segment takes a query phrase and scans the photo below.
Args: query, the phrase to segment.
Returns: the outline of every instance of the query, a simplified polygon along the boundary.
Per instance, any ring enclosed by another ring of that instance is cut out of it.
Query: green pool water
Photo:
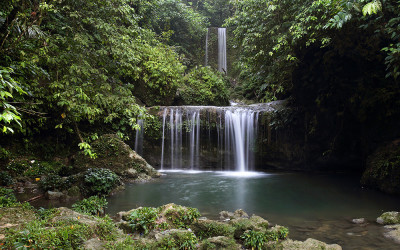
[[[202,215],[212,219],[217,219],[221,210],[233,211],[237,209],[244,209],[249,215],[256,214],[265,218],[272,224],[277,224],[289,227],[291,239],[304,240],[310,237],[330,243],[340,244],[344,249],[400,249],[400,245],[396,244],[392,241],[383,237],[384,228],[373,221],[384,211],[400,210],[400,201],[397,197],[388,195],[372,190],[362,188],[358,183],[357,178],[343,175],[325,175],[290,173],[259,173],[247,174],[231,172],[178,172],[164,172],[162,177],[152,182],[128,184],[126,190],[108,198],[109,205],[106,213],[113,214],[119,211],[124,211],[141,206],[158,206],[171,203],[198,208]],[[369,222],[363,225],[352,224],[351,219],[364,217]]]

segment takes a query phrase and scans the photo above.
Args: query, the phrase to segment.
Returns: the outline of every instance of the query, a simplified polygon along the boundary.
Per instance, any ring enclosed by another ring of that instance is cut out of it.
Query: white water
[[[210,111],[208,107],[165,107],[163,113],[163,133],[161,145],[161,170],[172,169],[180,169],[199,170],[208,168],[244,172],[254,170],[254,145],[257,137],[258,115],[259,112],[250,108],[222,107],[224,108],[213,107]],[[209,119],[212,115],[216,116],[213,122]],[[165,155],[169,155],[169,159],[166,159]],[[165,122],[169,119],[169,123]]]
[[[227,67],[226,48],[226,28],[218,28],[218,71],[222,72],[226,74],[227,72]]]
[[[139,119],[137,122],[140,128],[136,130],[135,143],[135,145],[134,150],[140,155],[144,154],[143,153],[143,142],[144,134],[143,119]]]

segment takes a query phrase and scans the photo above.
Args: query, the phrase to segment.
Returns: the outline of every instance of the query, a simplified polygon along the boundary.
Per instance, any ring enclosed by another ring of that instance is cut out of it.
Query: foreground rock
[[[115,223],[108,217],[100,217],[83,214],[64,207],[39,212],[30,207],[6,208],[0,209],[3,216],[0,219],[5,225],[0,227],[0,245],[7,249],[11,249],[15,246],[31,247],[34,242],[36,249],[48,249],[52,248],[63,249],[190,249],[337,249],[342,249],[337,245],[329,245],[314,239],[308,239],[304,242],[291,240],[287,238],[289,232],[287,228],[276,225],[271,228],[266,220],[256,215],[249,217],[244,211],[239,210],[234,213],[226,212],[233,219],[225,220],[210,220],[206,218],[200,219],[200,214],[197,209],[177,205],[171,203],[157,208],[147,207],[142,207],[125,212],[120,212],[118,218],[119,222]],[[29,232],[29,238],[25,237],[26,232]],[[117,228],[117,224],[126,232]]]
[[[400,224],[400,213],[395,211],[390,211],[392,212],[387,212],[383,213],[380,217],[377,218],[377,223],[385,225]]]
[[[385,226],[386,233],[385,231],[384,235],[385,237],[390,239],[397,243],[398,244],[400,244],[400,224],[395,224],[397,225],[389,225]]]
[[[330,244],[330,245],[320,241],[310,238],[303,242],[299,241],[294,241],[290,239],[287,240],[282,243],[282,248],[285,249],[292,249],[311,250],[318,249],[335,250],[339,250],[343,249],[339,245],[335,244]]]
[[[89,168],[106,168],[111,170],[128,181],[136,180],[139,181],[144,181],[159,177],[161,175],[139,155],[133,150],[116,135],[112,134],[107,134],[102,136],[91,144],[93,150],[97,155],[97,159],[92,159],[82,154],[78,154],[75,159],[74,167],[79,171],[84,171]]]
[[[127,233],[134,233],[136,241],[134,247],[139,248],[145,247],[151,249],[169,248],[184,249],[273,249],[341,249],[341,246],[335,244],[331,245],[313,239],[309,239],[304,242],[291,240],[287,238],[289,232],[287,228],[277,225],[270,227],[268,221],[258,216],[254,215],[250,217],[242,210],[238,210],[233,213],[225,211],[220,212],[220,220],[210,220],[204,217],[200,218],[200,215],[196,209],[181,206],[174,204],[168,204],[157,208],[144,208],[142,207],[118,214],[119,226]]]
[[[373,187],[385,192],[390,193],[400,194],[400,139],[399,139],[380,147],[371,155],[367,158],[367,167],[362,177],[361,182],[364,185]]]

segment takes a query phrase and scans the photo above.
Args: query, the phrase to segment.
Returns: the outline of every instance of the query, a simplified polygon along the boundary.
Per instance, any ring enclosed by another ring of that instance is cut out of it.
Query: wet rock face
[[[398,139],[382,146],[377,149],[373,154],[368,157],[367,162],[367,167],[362,177],[361,182],[364,185],[373,187],[385,192],[389,193],[400,194],[400,139]]]
[[[89,168],[104,168],[109,169],[127,180],[146,180],[159,177],[160,175],[156,170],[117,136],[112,134],[107,134],[102,136],[91,144],[93,151],[99,156],[95,159],[91,159],[83,154],[78,154],[75,159],[74,168],[80,171],[84,171]]]

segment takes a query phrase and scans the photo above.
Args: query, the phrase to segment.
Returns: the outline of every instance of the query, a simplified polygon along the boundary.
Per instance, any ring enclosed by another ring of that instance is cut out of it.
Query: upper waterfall
[[[210,66],[214,68],[223,73],[227,74],[227,55],[226,38],[227,40],[226,32],[226,28],[218,28],[214,27],[209,29],[208,27],[205,40],[205,66]]]
[[[226,28],[218,28],[218,71],[222,72],[226,74],[227,72],[227,66],[226,47]]]

